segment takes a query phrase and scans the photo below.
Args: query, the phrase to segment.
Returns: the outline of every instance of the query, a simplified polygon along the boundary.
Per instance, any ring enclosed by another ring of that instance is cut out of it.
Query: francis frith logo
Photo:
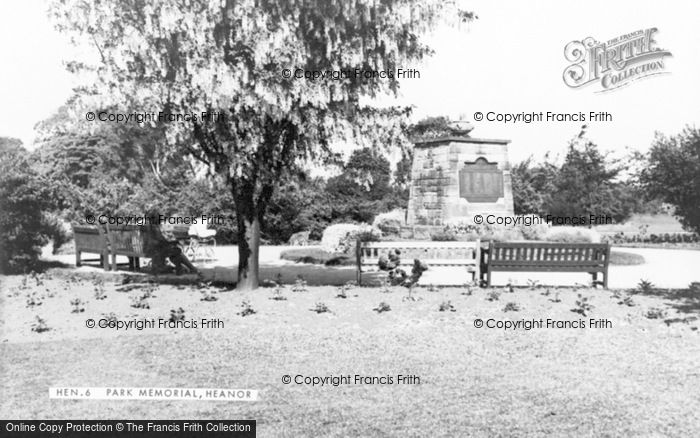
[[[627,85],[634,81],[650,76],[667,73],[664,58],[673,55],[667,50],[657,47],[655,39],[657,28],[649,28],[622,35],[604,42],[600,42],[591,37],[570,42],[565,46],[565,57],[571,64],[564,70],[563,77],[565,84],[572,88],[579,88],[587,85],[598,84],[601,89],[597,92],[604,92],[614,90]]]

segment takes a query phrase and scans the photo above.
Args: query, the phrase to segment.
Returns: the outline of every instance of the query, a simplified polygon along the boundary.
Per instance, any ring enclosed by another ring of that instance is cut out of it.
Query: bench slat
[[[548,248],[560,248],[564,245],[569,248],[594,248],[604,250],[607,244],[603,243],[572,243],[550,242],[493,242],[493,246],[497,248],[509,248],[526,247],[531,248],[535,247]]]
[[[525,266],[515,265],[510,266],[493,266],[489,268],[492,272],[514,272],[518,271],[527,272],[604,272],[605,268],[602,266],[577,265],[565,266],[545,266],[529,265]]]
[[[579,266],[583,265],[598,266],[603,266],[604,262],[590,261],[581,261],[565,260],[547,261],[525,260],[501,260],[497,261],[492,261],[491,266]]]

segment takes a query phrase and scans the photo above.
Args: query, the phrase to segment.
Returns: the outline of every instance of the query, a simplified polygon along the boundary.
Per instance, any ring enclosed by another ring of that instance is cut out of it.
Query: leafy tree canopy
[[[75,62],[69,66],[76,72],[91,73],[95,87],[87,87],[96,97],[134,110],[182,113],[217,112],[221,116],[188,123],[167,123],[165,127],[171,143],[183,147],[207,165],[211,173],[227,181],[235,202],[239,234],[239,289],[257,288],[257,258],[261,222],[277,182],[305,160],[329,157],[331,140],[341,137],[380,134],[400,131],[377,128],[395,124],[398,116],[406,116],[406,110],[372,108],[360,100],[398,92],[398,78],[372,79],[350,75],[335,81],[286,78],[285,69],[321,70],[380,71],[410,66],[432,52],[421,37],[442,20],[470,20],[474,15],[456,9],[452,3],[440,1],[253,0],[212,2],[164,1],[84,2],[80,0],[62,0],[53,2],[51,12],[59,29],[96,48],[100,62],[93,65]]]
[[[700,233],[700,129],[687,127],[680,134],[670,137],[658,134],[648,156],[648,165],[639,178],[651,195],[656,196],[675,207],[675,212],[685,227]]]

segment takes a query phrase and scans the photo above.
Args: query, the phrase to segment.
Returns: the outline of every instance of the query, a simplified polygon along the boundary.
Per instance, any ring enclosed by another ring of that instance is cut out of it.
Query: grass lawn
[[[384,294],[377,288],[350,288],[346,298],[336,298],[338,288],[313,287],[303,292],[282,291],[287,300],[273,301],[274,289],[268,288],[247,294],[209,287],[158,285],[147,300],[151,309],[136,309],[129,305],[145,288],[120,285],[121,276],[78,277],[69,270],[54,270],[37,281],[30,279],[22,286],[23,276],[3,277],[0,304],[0,416],[5,418],[168,419],[257,419],[259,436],[700,436],[700,322],[700,298],[689,290],[616,291],[564,288],[488,289],[417,289],[415,302],[404,300],[405,290],[398,288]],[[46,388],[57,386],[210,387],[259,389],[258,402],[50,400]],[[225,329],[161,329],[120,331],[85,328],[85,320],[113,312],[121,320],[145,317],[168,318],[171,309],[184,308],[186,319],[221,318]],[[325,376],[349,375],[378,376],[419,375],[420,385],[370,385],[312,386],[282,383],[282,375]],[[548,318],[561,321],[608,319],[613,328],[508,330],[474,327],[476,319],[499,321]],[[576,313],[578,294],[589,297],[593,308],[586,316]],[[42,315],[51,330],[40,334],[30,331],[35,315]],[[246,317],[237,315],[245,299],[257,313]],[[310,310],[324,302],[331,311],[319,314]],[[441,303],[450,301],[455,311],[437,311]],[[373,311],[383,301],[392,309],[382,313]],[[218,300],[201,301],[204,291]],[[96,300],[96,288],[107,296]],[[26,307],[33,293],[35,306]],[[70,304],[77,297],[85,304]]]

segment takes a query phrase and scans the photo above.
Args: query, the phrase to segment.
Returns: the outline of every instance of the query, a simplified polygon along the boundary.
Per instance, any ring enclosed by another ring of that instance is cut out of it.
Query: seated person
[[[183,253],[176,239],[166,230],[161,229],[159,225],[146,225],[147,237],[145,245],[145,251],[147,256],[151,257],[152,261],[152,265],[154,273],[163,273],[169,270],[166,264],[167,259],[174,265],[176,274],[181,275],[183,267],[190,273],[200,274],[198,270],[192,264]]]

